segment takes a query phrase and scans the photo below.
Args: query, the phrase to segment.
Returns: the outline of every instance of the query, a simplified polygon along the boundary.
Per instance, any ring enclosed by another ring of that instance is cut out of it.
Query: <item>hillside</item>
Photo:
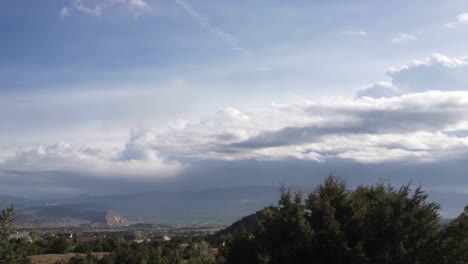
[[[272,212],[276,207],[270,206],[265,208],[254,213],[244,217],[225,228],[217,232],[213,237],[217,240],[221,239],[224,237],[238,233],[244,232],[248,233],[252,233],[256,227],[259,222],[261,222],[264,217]]]

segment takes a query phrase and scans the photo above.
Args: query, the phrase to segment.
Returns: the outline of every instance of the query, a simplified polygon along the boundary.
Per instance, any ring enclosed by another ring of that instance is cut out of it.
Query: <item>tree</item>
[[[29,263],[29,260],[26,255],[21,244],[22,243],[13,243],[9,241],[9,237],[12,232],[12,226],[14,218],[14,205],[11,205],[10,207],[2,211],[0,218],[0,264],[18,264]]]
[[[50,253],[57,254],[63,254],[67,252],[70,246],[69,242],[64,238],[62,237],[57,237],[52,240],[50,247]]]
[[[361,186],[356,189],[353,194],[353,211],[356,212],[355,217],[358,223],[361,244],[369,263],[396,263],[400,264],[411,263],[430,263],[431,260],[429,252],[433,252],[437,239],[439,218],[438,214],[439,204],[427,202],[427,195],[419,188],[412,192],[409,185],[396,189],[390,185],[378,184],[379,185],[366,187]]]
[[[468,263],[468,206],[466,206],[463,213],[454,220],[454,221],[447,225],[441,233],[440,238],[439,247],[440,249],[435,257],[438,263],[445,264],[464,264]]]
[[[204,241],[203,241],[199,243],[195,243],[193,246],[193,251],[188,261],[186,262],[189,264],[215,264],[216,258],[216,256],[213,251],[210,247],[208,243]]]
[[[225,247],[222,248],[222,253],[226,260],[226,263],[231,264],[245,263],[246,264],[260,264],[260,260],[258,258],[258,253],[257,242],[252,238],[250,233],[244,232],[237,232],[228,237],[226,243]]]
[[[428,197],[421,188],[411,189],[409,184],[397,189],[389,184],[379,184],[367,186],[359,186],[351,191],[344,180],[330,175],[308,197],[304,204],[301,194],[282,188],[280,200],[276,207],[268,208],[252,233],[235,236],[228,242],[226,248],[222,251],[227,263],[263,263],[274,264],[278,263],[359,264],[371,264],[375,263],[390,264],[468,264],[468,208],[454,221],[446,227],[439,227],[439,204],[426,201]]]
[[[277,216],[269,219],[264,222],[265,228],[262,233],[258,234],[260,243],[268,245],[265,249],[267,256],[271,259],[270,263],[309,263],[309,248],[312,236],[312,231],[308,222],[303,197],[301,192],[293,192],[290,190],[282,187],[277,213],[271,216]]]
[[[353,213],[350,198],[350,193],[347,189],[346,183],[343,179],[330,175],[325,179],[324,183],[316,187],[314,191],[310,193],[306,202],[309,213],[308,218],[312,229],[315,233],[312,250],[314,259],[319,263],[349,263],[351,254],[352,247],[357,246],[357,242],[350,243],[349,239],[353,239],[352,233],[355,231],[353,223]]]
[[[263,211],[261,215],[261,219],[252,233],[246,232],[241,232],[237,234],[228,242],[225,250],[227,263],[270,263],[274,264],[291,263],[309,263],[309,253],[308,249],[311,239],[312,233],[306,217],[304,201],[301,193],[292,191],[283,187],[281,191],[280,199],[276,208],[268,208]]]

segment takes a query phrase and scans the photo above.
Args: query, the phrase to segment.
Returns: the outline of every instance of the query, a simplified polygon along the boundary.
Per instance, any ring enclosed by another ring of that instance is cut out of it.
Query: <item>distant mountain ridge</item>
[[[98,218],[101,223],[106,213],[110,211],[131,221],[141,223],[154,223],[171,225],[175,223],[185,224],[190,223],[209,223],[213,222],[225,224],[230,224],[245,216],[249,215],[266,207],[277,203],[279,196],[279,188],[271,186],[241,186],[234,187],[200,190],[176,191],[154,191],[132,194],[104,195],[84,195],[59,199],[48,199],[34,200],[8,196],[0,196],[0,208],[4,208],[13,203],[16,205],[18,215],[35,216],[47,215],[55,210],[60,217],[69,217],[73,218],[80,217],[80,219],[92,222]],[[463,201],[468,200],[468,194],[458,194],[446,197],[442,193],[428,192],[430,200],[463,208]],[[304,192],[308,192],[313,188],[303,189]]]
[[[199,191],[179,191],[175,192],[163,191],[154,191],[142,193],[124,195],[80,196],[58,199],[31,200],[13,197],[0,196],[0,206],[5,207],[12,203],[17,204],[17,213],[31,216],[63,218],[77,218],[93,222],[103,222],[106,212],[111,211],[124,218],[149,223],[198,222],[219,222],[230,223],[276,202],[278,195],[278,188],[265,186],[245,186],[241,187],[235,187],[203,190]]]

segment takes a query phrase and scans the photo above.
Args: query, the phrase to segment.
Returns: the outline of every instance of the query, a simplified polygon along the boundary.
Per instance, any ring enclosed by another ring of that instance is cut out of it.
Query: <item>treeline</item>
[[[227,264],[249,263],[254,264],[266,263],[271,264],[298,263],[341,264],[376,264],[464,264],[468,263],[468,205],[459,217],[446,226],[440,226],[439,205],[427,201],[427,195],[419,188],[412,191],[409,185],[397,189],[388,184],[380,184],[369,186],[360,186],[353,190],[349,190],[344,180],[330,175],[325,182],[304,198],[303,194],[283,188],[278,206],[265,209],[257,219],[255,227],[250,230],[240,230],[231,234],[226,237],[227,243],[222,252]]]
[[[30,263],[29,259],[27,258],[28,254],[25,250],[26,241],[10,241],[9,237],[12,232],[12,226],[14,218],[14,205],[9,208],[3,210],[0,216],[0,264],[25,264]]]
[[[70,261],[56,264],[176,264],[180,263],[193,264],[217,264],[217,256],[208,243],[204,242],[192,244],[190,247],[182,248],[178,244],[171,242],[130,243],[120,242],[115,244],[115,246],[111,251],[110,255],[100,258],[90,253],[73,257]]]
[[[73,248],[73,252],[86,253],[69,260],[71,264],[256,264],[299,264],[306,263],[329,264],[464,264],[468,264],[468,205],[460,216],[446,225],[440,225],[439,205],[428,201],[427,196],[420,188],[412,190],[409,185],[397,188],[387,184],[359,186],[351,191],[343,179],[331,176],[307,196],[283,187],[278,204],[265,209],[245,218],[206,240],[210,242],[198,241],[155,241],[140,243],[133,243],[112,237],[80,245]],[[8,241],[8,235],[11,231],[13,208],[3,211],[0,220],[1,228],[0,263],[18,264],[28,263],[27,255],[33,254],[33,250],[45,252],[71,251],[64,239],[56,238],[30,244],[20,241]],[[110,255],[99,258],[91,253],[105,250]]]

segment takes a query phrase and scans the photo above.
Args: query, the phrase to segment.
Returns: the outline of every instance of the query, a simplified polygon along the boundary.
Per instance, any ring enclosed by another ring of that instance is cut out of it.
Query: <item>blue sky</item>
[[[468,181],[457,168],[463,168],[468,148],[467,117],[468,57],[468,3],[464,1],[417,0],[411,1],[332,1],[108,0],[6,0],[0,3],[0,183],[0,191],[12,195],[27,191],[31,196],[66,195],[97,190],[76,183],[98,181],[98,185],[113,186],[106,192],[119,192],[130,186],[133,191],[169,186],[176,188],[191,188],[195,178],[199,188],[234,184],[257,184],[273,185],[282,180],[300,185],[314,185],[325,175],[315,175],[312,180],[303,169],[294,170],[292,164],[301,163],[312,171],[344,171],[354,184],[375,182],[384,177],[394,178],[398,184],[413,180],[434,191],[458,195],[468,193]],[[426,176],[426,167],[439,165],[443,168],[451,177]],[[292,176],[265,176],[278,166],[290,169]],[[247,172],[224,180],[213,180],[224,170]],[[364,171],[361,166],[369,166],[369,175],[360,177]],[[201,173],[207,175],[205,180],[199,178]]]
[[[2,40],[2,79],[8,91],[26,91],[67,90],[97,82],[101,90],[125,81],[132,83],[152,83],[171,78],[187,78],[195,82],[214,81],[222,83],[233,82],[245,85],[254,82],[269,86],[277,81],[290,82],[297,78],[301,86],[316,90],[325,85],[333,86],[334,90],[352,90],[362,82],[371,82],[389,66],[403,64],[412,59],[423,58],[435,52],[453,56],[463,56],[464,29],[447,30],[444,25],[455,18],[467,4],[462,1],[454,1],[449,5],[442,1],[398,1],[390,3],[383,1],[330,1],[326,3],[315,1],[296,1],[292,3],[277,1],[238,1],[234,2],[212,1],[186,2],[203,17],[210,26],[202,25],[174,1],[148,1],[148,9],[136,11],[124,1],[83,1],[86,6],[107,5],[98,16],[74,9],[73,1],[3,1],[1,10]],[[394,45],[389,40],[401,33],[417,36],[419,40],[405,45]],[[70,9],[70,15],[61,19],[59,13],[63,7]],[[272,70],[256,75],[250,71],[254,67]],[[211,29],[216,29],[233,39],[234,45]],[[351,34],[359,31],[368,32],[367,36],[361,37]],[[349,67],[352,61],[359,62],[358,67]],[[210,72],[214,69],[227,68],[223,71]],[[235,45],[244,50],[237,52]],[[334,74],[339,74],[342,78],[335,78]],[[378,68],[373,72],[368,72],[372,68]],[[304,61],[296,61],[300,56]]]

